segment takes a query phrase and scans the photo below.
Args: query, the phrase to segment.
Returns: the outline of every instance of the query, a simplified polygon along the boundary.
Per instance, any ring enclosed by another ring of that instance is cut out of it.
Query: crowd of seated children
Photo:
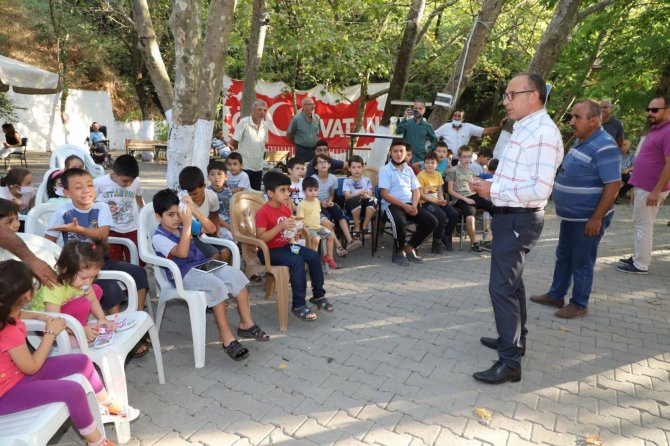
[[[95,201],[96,195],[95,187],[90,173],[82,169],[72,168],[65,171],[61,178],[65,196],[71,199],[71,202],[65,203],[57,209],[52,216],[45,234],[46,239],[56,242],[58,237],[62,237],[64,246],[73,240],[78,240],[98,244],[105,247],[112,222],[111,210],[105,202]],[[140,266],[121,261],[114,261],[105,256],[105,260],[102,270],[122,271],[131,275],[136,284],[138,292],[139,310],[143,309],[149,286],[146,271]],[[100,302],[104,310],[108,313],[118,313],[122,302],[126,300],[125,294],[117,282],[113,280],[99,280],[95,282],[102,288],[103,294]],[[134,354],[139,355],[149,347],[143,341],[136,349]]]
[[[196,235],[194,242],[200,251],[204,253],[206,257],[230,263],[232,254],[228,248],[221,247],[203,242],[198,236],[202,233],[216,237],[218,236],[220,224],[219,215],[219,203],[217,194],[210,189],[206,188],[204,175],[200,168],[193,166],[187,166],[180,172],[178,180],[180,188],[185,192],[180,195],[181,202],[189,206],[194,217],[201,225],[200,231]]]
[[[338,189],[338,180],[333,174],[329,173],[330,163],[330,157],[320,154],[315,157],[317,169],[317,173],[313,176],[319,183],[319,193],[318,197],[320,202],[322,215],[333,223],[338,225],[347,243],[346,248],[338,244],[336,251],[338,255],[343,256],[352,251],[362,246],[361,240],[354,240],[350,232],[348,223],[341,208],[334,201],[336,193]]]
[[[211,160],[207,167],[208,179],[210,183],[209,189],[213,191],[216,195],[218,200],[219,208],[218,212],[219,216],[219,228],[218,237],[232,241],[234,240],[231,230],[230,213],[229,209],[232,192],[227,184],[227,168],[225,163],[217,160]]]
[[[430,212],[419,206],[420,192],[420,185],[412,169],[406,162],[406,154],[407,144],[400,140],[393,140],[390,147],[390,161],[379,171],[379,187],[382,200],[382,208],[393,229],[394,245],[393,262],[401,266],[409,266],[409,263],[422,263],[423,259],[418,256],[415,251],[420,245],[434,230],[437,224],[437,220]],[[406,230],[408,217],[416,224],[416,230],[408,242],[406,244]]]
[[[158,192],[153,198],[153,207],[159,223],[152,237],[152,244],[157,254],[176,263],[180,271],[185,289],[206,292],[207,306],[212,309],[219,332],[220,341],[224,350],[233,360],[237,361],[247,358],[249,351],[233,335],[227,320],[226,311],[229,294],[235,298],[240,319],[237,336],[266,342],[270,338],[251,318],[247,286],[250,282],[241,271],[227,265],[210,272],[202,272],[194,270],[195,267],[208,261],[208,256],[199,249],[192,234],[192,218],[191,207],[180,205],[180,199],[172,190],[165,189]],[[171,281],[175,280],[168,274]]]
[[[345,209],[352,215],[354,228],[351,234],[353,241],[361,240],[361,234],[366,239],[370,239],[370,232],[369,228],[371,220],[376,213],[377,205],[377,201],[371,180],[367,177],[363,176],[364,162],[362,158],[358,155],[354,155],[349,158],[348,166],[350,174],[343,182],[343,191],[345,199]]]
[[[445,251],[453,251],[452,235],[459,218],[459,214],[452,206],[448,204],[444,196],[443,188],[444,182],[441,173],[437,171],[438,159],[436,151],[430,153],[426,155],[423,163],[425,168],[417,177],[420,187],[420,206],[432,214],[437,220],[437,224],[433,232],[433,240],[431,249],[431,253],[440,255],[444,255]]]
[[[318,308],[333,312],[333,305],[325,298],[324,281],[324,276],[319,255],[316,251],[294,244],[296,233],[297,222],[292,217],[288,202],[290,195],[289,189],[291,182],[290,178],[279,172],[270,171],[264,175],[263,180],[268,200],[256,213],[256,236],[268,245],[271,264],[285,266],[289,268],[290,281],[292,293],[292,313],[304,321],[314,321],[318,316],[306,305],[306,297],[307,275],[305,268],[306,263],[309,270],[313,296],[309,301]],[[265,261],[263,252],[259,249],[258,253],[261,263]]]
[[[0,198],[10,200],[16,203],[19,207],[19,214],[27,214],[30,209],[35,205],[35,191],[32,185],[32,175],[29,169],[21,167],[14,167],[9,170],[4,177],[0,178]]]
[[[13,232],[19,232],[20,228],[20,222],[18,216],[19,212],[19,208],[17,204],[13,201],[4,199],[0,199],[0,224],[7,228]]]
[[[469,167],[475,174],[475,176],[479,176],[486,172],[489,161],[493,158],[493,153],[491,149],[487,148],[481,148],[477,154],[475,162],[470,162]]]
[[[59,281],[53,288],[43,287],[39,288],[31,304],[31,309],[37,311],[69,314],[76,319],[83,327],[88,342],[92,343],[100,333],[100,327],[113,331],[116,329],[115,325],[106,319],[104,311],[101,306],[102,290],[99,285],[93,283],[104,263],[103,247],[99,244],[74,240],[63,247],[56,264],[56,270]],[[88,321],[91,314],[97,321],[95,325],[90,325]],[[147,354],[148,350],[143,348],[141,355]]]
[[[304,198],[304,192],[302,186],[302,182],[305,175],[305,162],[301,159],[297,157],[293,157],[287,161],[287,170],[291,181],[290,188],[290,200],[296,208]]]
[[[228,171],[227,181],[228,187],[233,194],[243,191],[252,191],[249,174],[243,170],[243,158],[241,154],[237,152],[233,152],[228,157],[226,162]]]
[[[331,164],[329,169],[329,173],[333,174],[340,173],[346,173],[348,169],[348,162],[343,161],[331,158]],[[321,154],[330,157],[329,147],[327,142],[324,140],[318,140],[315,149],[315,155]],[[316,163],[316,159],[312,159],[311,161],[307,163],[305,176],[310,177],[317,173]]]
[[[121,155],[114,160],[111,173],[94,179],[94,185],[96,190],[97,200],[106,203],[110,208],[112,219],[109,236],[124,238],[130,240],[137,246],[137,235],[139,215],[139,210],[145,205],[142,196],[141,180],[139,176],[139,166],[134,156],[130,155]],[[122,260],[130,263],[130,254],[127,247],[120,245],[110,245],[108,252],[109,258],[113,260]],[[144,266],[144,262],[140,262],[140,266]],[[143,301],[139,303],[143,306]]]
[[[65,328],[65,321],[60,318],[24,311],[23,307],[31,301],[35,292],[32,272],[24,263],[14,260],[0,261],[0,377],[0,416],[22,411],[56,402],[66,403],[72,423],[85,440],[88,446],[114,446],[97,428],[85,391],[79,383],[60,379],[76,373],[82,374],[89,382],[94,392],[102,413],[114,416],[120,421],[131,421],[139,417],[139,411],[129,406],[124,406],[110,397],[89,358],[82,354],[71,354],[49,357],[56,338]],[[46,325],[45,332],[38,347],[32,352],[27,345],[25,323],[20,319],[35,319],[44,321]]]
[[[465,145],[460,147],[458,152],[459,158],[459,164],[455,167],[447,172],[448,194],[456,201],[452,204],[459,212],[465,216],[466,229],[471,243],[471,251],[480,253],[483,249],[477,241],[477,237],[475,229],[475,217],[476,209],[480,208],[485,210],[491,212],[493,208],[491,201],[487,200],[472,192],[470,185],[470,181],[476,174],[469,168],[471,161],[473,152],[470,146]]]
[[[337,269],[338,266],[334,259],[333,254],[336,236],[334,232],[321,225],[322,216],[320,203],[318,199],[319,183],[313,176],[303,179],[302,186],[304,193],[304,198],[297,207],[297,217],[303,219],[303,224],[309,234],[309,238],[306,246],[318,252],[320,240],[325,239],[327,243],[327,251],[322,259],[333,269]]]

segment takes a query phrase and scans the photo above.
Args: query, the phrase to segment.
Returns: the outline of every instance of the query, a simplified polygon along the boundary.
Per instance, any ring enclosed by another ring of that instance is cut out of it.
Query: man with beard
[[[620,265],[616,267],[619,272],[638,274],[647,274],[651,258],[653,239],[653,224],[660,206],[670,191],[670,96],[654,98],[647,107],[647,120],[651,127],[635,159],[635,168],[628,183],[633,185],[634,203],[633,223],[634,227],[634,253],[632,257],[619,259]]]
[[[555,182],[553,196],[557,215],[561,221],[553,280],[548,292],[542,295],[529,297],[532,302],[559,308],[555,313],[556,317],[567,319],[586,315],[592,286],[598,246],[605,231],[611,222],[614,212],[613,204],[621,184],[619,164],[620,152],[613,138],[600,125],[601,108],[597,101],[585,100],[575,104],[572,110],[570,124],[577,139],[565,157]],[[564,307],[564,299],[572,283],[572,296],[568,305]]]
[[[404,142],[412,148],[413,156],[412,163],[422,162],[427,151],[429,152],[433,150],[437,141],[432,125],[424,118],[426,107],[424,102],[419,100],[415,100],[411,115],[401,119],[396,128],[396,134],[401,135]],[[426,148],[426,141],[429,141],[428,147]]]
[[[472,179],[471,190],[484,198],[490,197],[494,205],[492,225],[493,237],[489,288],[498,335],[498,339],[482,338],[481,343],[488,347],[497,349],[499,360],[489,369],[472,375],[476,380],[491,384],[521,380],[521,368],[520,359],[525,350],[526,326],[526,300],[524,283],[522,277],[525,258],[537,241],[543,229],[544,209],[552,189],[555,173],[563,157],[563,144],[559,130],[544,108],[547,94],[546,82],[536,74],[523,73],[514,77],[509,83],[502,98],[509,118],[515,121],[511,138],[504,148],[494,178],[490,181]]]

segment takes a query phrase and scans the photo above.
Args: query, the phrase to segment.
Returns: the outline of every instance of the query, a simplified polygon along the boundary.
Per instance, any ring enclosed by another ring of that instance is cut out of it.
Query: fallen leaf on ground
[[[280,369],[285,369],[289,366],[288,365],[284,363],[280,363],[278,367]]]
[[[479,407],[475,409],[475,415],[482,420],[487,422],[491,420],[492,418],[492,413],[489,409]]]
[[[571,330],[564,326],[561,326],[559,327],[560,331],[565,332],[570,332]]]
[[[584,440],[585,445],[594,446],[603,446],[604,444],[600,436],[598,435],[587,435]]]

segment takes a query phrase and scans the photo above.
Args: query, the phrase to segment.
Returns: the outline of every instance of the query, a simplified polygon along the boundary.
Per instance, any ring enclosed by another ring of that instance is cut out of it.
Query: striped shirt
[[[572,147],[565,157],[555,183],[553,195],[557,216],[563,220],[579,222],[589,221],[601,198],[603,189],[606,184],[620,181],[621,177],[619,163],[620,163],[621,153],[615,141],[604,129],[600,128],[584,141],[577,139]],[[612,206],[606,214],[613,212]]]
[[[559,130],[543,108],[514,123],[513,132],[501,155],[500,162],[491,186],[491,200],[495,206],[541,208],[545,206],[552,189],[555,175],[563,157],[563,144]]]

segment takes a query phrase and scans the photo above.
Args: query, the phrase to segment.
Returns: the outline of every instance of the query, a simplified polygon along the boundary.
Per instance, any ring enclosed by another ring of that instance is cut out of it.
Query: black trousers
[[[441,240],[446,244],[451,238],[459,220],[459,214],[457,210],[450,205],[443,206],[439,206],[435,204],[426,202],[420,207],[431,213],[437,220],[437,224],[433,232],[433,241]]]
[[[250,182],[251,188],[257,191],[262,191],[261,187],[262,181],[262,177],[263,173],[262,170],[255,171],[251,170],[244,169],[244,171],[248,174]]]
[[[315,158],[315,147],[306,147],[298,145],[296,145],[295,153],[295,157],[297,157],[301,159],[306,162],[308,162]]]
[[[424,208],[419,207],[417,215],[410,216],[399,206],[391,204],[385,210],[387,218],[392,225],[395,248],[395,252],[398,252],[405,247],[407,220],[410,219],[416,224],[416,231],[407,243],[414,248],[418,248],[423,241],[433,232],[438,223],[436,218]]]
[[[542,231],[544,222],[544,211],[539,212],[506,214],[493,214],[492,226],[493,236],[489,289],[497,331],[500,339],[498,351],[500,361],[507,366],[513,368],[520,368],[520,361],[522,348],[520,340],[526,337],[527,331],[525,324],[527,319],[525,287],[522,276],[523,274],[525,257],[535,245]]]

